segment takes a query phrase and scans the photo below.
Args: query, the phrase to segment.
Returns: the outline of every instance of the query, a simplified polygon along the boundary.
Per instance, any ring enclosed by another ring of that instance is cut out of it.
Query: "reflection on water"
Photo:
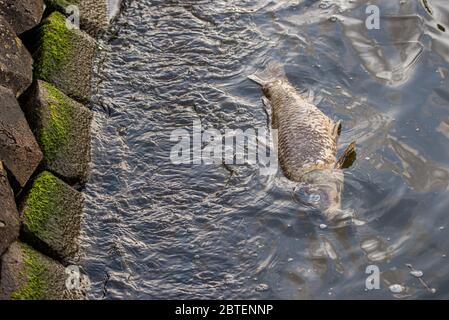
[[[278,298],[294,299],[315,298],[449,298],[448,240],[449,122],[449,37],[449,9],[444,0],[410,1],[369,1],[380,6],[381,26],[380,30],[366,30],[366,1],[257,0],[205,1],[127,0],[123,13],[105,39],[96,65],[92,177],[85,191],[86,203],[82,244],[83,264],[93,283],[91,298]],[[332,118],[344,120],[339,152],[353,140],[357,141],[358,159],[353,167],[345,172],[343,207],[349,219],[338,226],[327,226],[320,215],[294,201],[294,185],[278,172],[264,177],[255,165],[174,165],[169,162],[171,130],[182,128],[190,130],[194,120],[201,120],[203,128],[244,129],[265,126],[267,122],[259,89],[247,77],[273,59],[284,63],[289,80],[301,90],[313,89],[320,109]],[[382,273],[380,290],[365,291],[366,266],[376,264]],[[437,291],[433,294],[411,274],[408,264],[423,272],[425,282]],[[394,283],[407,288],[401,294],[393,294],[387,288]]]

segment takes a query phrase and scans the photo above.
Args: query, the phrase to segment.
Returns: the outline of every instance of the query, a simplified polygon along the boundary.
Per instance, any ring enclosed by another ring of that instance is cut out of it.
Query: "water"
[[[448,232],[449,136],[449,8],[445,0],[427,0],[431,16],[422,1],[369,1],[381,7],[381,30],[366,30],[365,1],[241,0],[187,1],[141,0],[125,2],[125,9],[103,41],[104,49],[97,59],[92,150],[93,159],[91,179],[85,190],[86,204],[82,237],[82,263],[93,284],[88,297],[95,299],[244,298],[292,299],[449,298]],[[353,167],[345,172],[343,207],[354,214],[358,222],[338,227],[327,226],[320,216],[305,210],[292,198],[292,185],[280,173],[261,175],[256,165],[174,165],[169,160],[172,130],[191,127],[194,120],[201,119],[203,128],[240,129],[266,126],[267,121],[261,100],[261,89],[246,78],[273,59],[282,62],[291,82],[300,90],[313,89],[321,110],[332,118],[344,120],[339,152],[353,140],[357,141],[358,159]],[[381,270],[380,290],[365,290],[366,267],[376,265]],[[410,267],[423,272],[419,279],[410,274]],[[401,293],[394,293],[388,288],[395,285],[403,286]]]

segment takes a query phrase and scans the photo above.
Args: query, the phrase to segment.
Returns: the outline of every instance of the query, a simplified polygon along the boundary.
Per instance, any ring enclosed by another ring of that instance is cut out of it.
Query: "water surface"
[[[86,203],[82,236],[82,263],[92,282],[89,297],[95,299],[169,299],[210,298],[292,299],[449,298],[448,238],[449,222],[449,111],[449,8],[445,0],[409,1],[368,1],[381,9],[381,30],[368,30],[365,25],[366,1],[246,0],[183,1],[140,0],[125,2],[124,10],[103,40],[103,49],[96,63],[91,179],[85,191]],[[332,118],[344,120],[339,152],[353,140],[357,141],[358,161],[345,174],[343,205],[361,223],[323,229],[321,216],[305,209],[292,199],[292,186],[280,172],[263,176],[255,165],[175,165],[170,162],[170,132],[180,128],[190,129],[194,120],[201,120],[203,128],[242,129],[266,126],[267,121],[261,98],[261,90],[246,77],[262,68],[272,59],[283,63],[289,80],[300,90],[313,90],[320,109]],[[380,290],[365,290],[366,267],[375,264],[382,272]],[[406,263],[423,272],[425,284],[436,290],[433,294],[417,279],[410,275]],[[402,284],[407,290],[395,296],[387,289],[390,284]]]

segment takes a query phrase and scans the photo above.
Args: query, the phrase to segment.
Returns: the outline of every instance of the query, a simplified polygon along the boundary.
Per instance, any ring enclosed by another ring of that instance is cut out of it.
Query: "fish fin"
[[[337,120],[339,121],[335,122],[332,130],[332,134],[335,139],[336,139],[341,135],[342,127],[342,122],[341,120]]]
[[[352,165],[355,161],[357,157],[357,156],[355,148],[356,146],[356,142],[354,141],[346,148],[344,152],[340,157],[338,161],[337,160],[336,168],[342,169],[346,169],[352,166]]]
[[[262,79],[257,76],[256,74],[252,74],[251,76],[250,74],[247,78],[252,81],[261,86],[264,86],[266,82]]]
[[[264,70],[260,71],[248,76],[249,79],[253,81],[262,86],[266,85],[268,83],[285,78],[286,77],[284,67],[278,62],[273,60],[269,62]]]

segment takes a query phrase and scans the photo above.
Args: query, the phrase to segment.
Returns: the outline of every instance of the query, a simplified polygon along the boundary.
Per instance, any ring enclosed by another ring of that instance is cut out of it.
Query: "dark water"
[[[428,0],[425,7],[421,1],[368,1],[381,7],[381,30],[366,30],[366,1],[242,0],[189,1],[141,0],[126,2],[125,9],[103,42],[104,50],[98,58],[96,74],[92,152],[93,160],[92,176],[85,192],[86,200],[82,245],[83,265],[92,282],[90,297],[96,299],[128,298],[151,299],[186,298],[282,298],[288,299],[385,298],[449,298],[449,240],[449,89],[449,6],[446,0]],[[291,82],[299,89],[313,89],[321,110],[331,117],[344,120],[339,147],[340,153],[350,141],[357,140],[358,159],[354,166],[345,172],[344,208],[353,212],[358,224],[322,229],[320,217],[306,212],[292,199],[292,186],[280,173],[262,176],[255,165],[175,165],[170,162],[170,134],[174,129],[191,128],[193,120],[201,119],[203,128],[236,129],[266,126],[267,121],[261,100],[261,90],[246,78],[273,59],[282,63]],[[376,264],[382,273],[380,290],[365,291],[365,268]],[[411,274],[406,263],[425,273],[423,279],[433,293]],[[397,283],[405,287],[404,293],[394,295],[387,287]]]

